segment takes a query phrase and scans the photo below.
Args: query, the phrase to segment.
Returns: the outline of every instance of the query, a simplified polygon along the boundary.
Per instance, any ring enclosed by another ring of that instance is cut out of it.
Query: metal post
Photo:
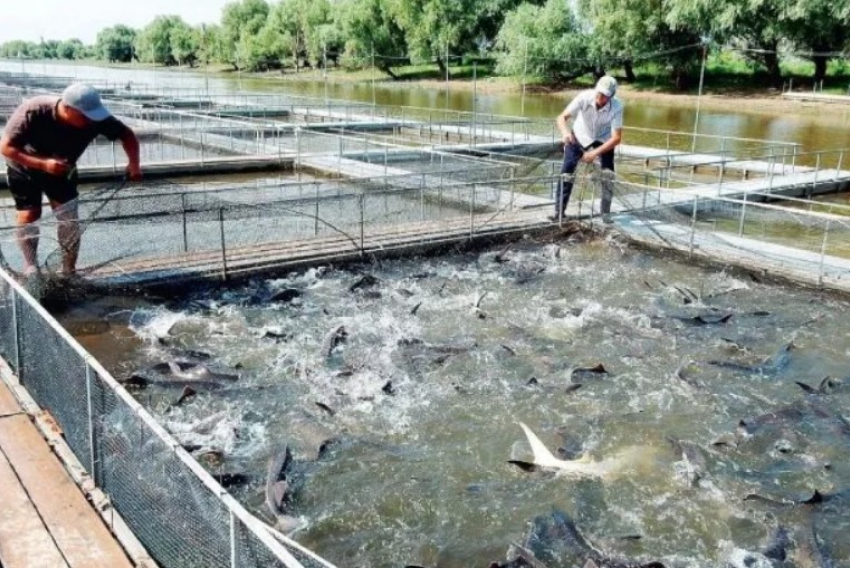
[[[695,227],[697,215],[698,205],[698,196],[694,196],[693,210],[692,214],[691,227],[691,232],[689,246],[689,258],[691,258],[693,254],[694,249],[695,231]]]
[[[423,175],[420,180],[420,220],[423,221],[425,220],[425,202],[424,198],[425,184],[425,176]]]
[[[745,191],[743,195],[743,203],[741,208],[741,212],[738,231],[738,236],[743,236],[745,220],[745,216],[747,204],[748,193]]]
[[[526,83],[528,60],[528,42],[526,39],[524,42],[524,52],[523,67],[522,82],[521,105],[521,115],[524,116],[524,107],[526,92]]]
[[[229,514],[230,518],[230,564],[231,568],[237,568],[237,549],[236,518],[234,512],[231,510]]]
[[[201,132],[200,143],[200,158],[202,169],[206,168],[205,167],[204,141],[204,132]]]
[[[117,163],[115,147],[115,142],[111,140],[112,162],[112,169],[113,175],[117,173]]]
[[[320,197],[320,193],[319,182],[314,182],[315,190],[315,200],[314,223],[314,236],[318,236],[319,231]]]
[[[470,199],[470,219],[469,232],[471,238],[474,234],[474,217],[476,189],[476,183],[472,183],[472,189]]]
[[[472,128],[473,130],[472,145],[474,148],[476,144],[477,134],[477,66],[477,62],[473,62],[473,107]]]
[[[812,188],[808,196],[810,199],[816,189],[821,160],[821,154],[819,151],[816,156],[816,162],[814,178],[812,184]]]
[[[182,159],[184,160],[186,159],[185,146],[185,135],[183,127],[183,114],[182,112],[178,114],[179,118],[180,139],[181,141],[181,151]]]
[[[828,219],[825,227],[821,250],[821,257],[820,261],[819,274],[818,284],[820,287],[823,283],[825,261],[825,257],[827,248],[828,236],[831,220]]]
[[[328,86],[327,61],[327,51],[326,44],[323,43],[323,68],[324,90],[324,95],[326,108],[329,107]]]
[[[295,170],[298,171],[300,166],[301,146],[300,128],[296,127],[294,130],[296,153],[294,167]]]
[[[510,168],[510,204],[509,209],[512,213],[514,211],[515,197],[515,190],[516,166]]]
[[[769,173],[768,186],[768,194],[770,195],[772,192],[774,175],[775,171],[775,162],[771,161]]]
[[[186,197],[186,193],[181,193],[182,224],[183,240],[184,252],[188,252],[187,224],[187,218],[186,203],[185,201]]]
[[[445,78],[445,87],[446,91],[445,102],[445,107],[447,111],[449,107],[449,83],[450,79],[449,72],[449,45],[447,41],[446,45],[445,58],[445,65],[446,69]]]
[[[361,188],[361,192],[359,198],[360,220],[360,253],[362,257],[365,253],[365,193]]]
[[[89,433],[90,459],[91,457],[90,468],[90,473],[95,484],[95,486],[99,486],[99,482],[96,467],[96,455],[95,438],[93,414],[92,391],[92,369],[86,362],[85,366],[87,401],[87,413]]]
[[[219,207],[218,214],[219,212],[220,236],[221,251],[222,263],[222,280],[227,281],[228,277],[227,270],[226,247],[225,239],[224,218],[224,209]]]
[[[834,179],[834,181],[838,181],[843,161],[844,150],[840,150],[839,156],[838,163],[836,167],[836,171]]]
[[[372,79],[371,84],[372,82],[372,103],[373,108],[372,110],[374,114],[374,108],[376,105],[375,77],[376,72],[375,63],[375,53],[374,42],[372,42],[372,52],[371,63]]]

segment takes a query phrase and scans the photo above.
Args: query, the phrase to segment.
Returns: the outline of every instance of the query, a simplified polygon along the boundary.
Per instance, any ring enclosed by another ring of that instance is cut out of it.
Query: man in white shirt
[[[559,182],[555,203],[555,215],[551,218],[553,221],[561,219],[567,206],[573,186],[572,177],[580,160],[589,164],[599,159],[603,170],[609,170],[613,178],[614,164],[614,148],[621,143],[623,124],[623,103],[615,96],[618,84],[614,78],[606,75],[599,79],[595,88],[583,91],[577,95],[557,118],[556,123],[562,135],[564,146],[564,160],[560,174],[568,174],[568,181],[563,179]],[[606,215],[610,212],[613,195],[613,183],[603,174],[601,212]],[[572,118],[572,129],[568,124]]]

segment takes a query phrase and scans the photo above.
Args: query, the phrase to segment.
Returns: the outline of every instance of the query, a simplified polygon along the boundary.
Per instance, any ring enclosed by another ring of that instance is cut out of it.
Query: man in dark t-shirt
[[[24,260],[24,274],[34,274],[37,270],[38,225],[34,223],[42,216],[42,194],[47,197],[57,219],[58,241],[63,253],[63,275],[74,275],[79,248],[79,225],[77,209],[77,178],[76,163],[87,147],[100,134],[111,140],[119,140],[128,158],[127,176],[135,182],[141,179],[138,139],[130,128],[114,117],[103,105],[98,91],[89,85],[73,84],[64,91],[62,97],[38,96],[27,100],[14,111],[7,124],[0,142],[0,153],[6,158],[8,183],[16,205],[18,230],[17,238]]]

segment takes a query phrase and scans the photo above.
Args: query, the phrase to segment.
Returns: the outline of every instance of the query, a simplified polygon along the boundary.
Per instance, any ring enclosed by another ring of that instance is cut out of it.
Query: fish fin
[[[559,461],[535,434],[531,430],[526,424],[520,422],[518,423],[525,433],[531,447],[534,457],[534,463],[543,466],[555,466]]]
[[[278,510],[283,510],[283,505],[287,495],[289,488],[289,484],[285,480],[274,483],[273,487],[273,491],[274,503]]]
[[[509,463],[518,467],[524,471],[529,472],[533,472],[538,470],[538,466],[534,463],[521,460],[508,460],[508,464]]]

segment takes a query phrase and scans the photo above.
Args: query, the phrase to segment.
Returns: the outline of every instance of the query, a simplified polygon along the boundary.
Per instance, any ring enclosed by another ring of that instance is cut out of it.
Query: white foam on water
[[[171,330],[177,323],[190,317],[183,312],[173,312],[165,308],[143,308],[134,311],[131,315],[129,321],[129,328],[137,334],[142,339],[148,341],[154,341],[168,337]]]
[[[762,554],[758,552],[750,551],[736,547],[734,544],[727,541],[722,541],[719,547],[723,558],[731,568],[774,568],[773,562]]]

